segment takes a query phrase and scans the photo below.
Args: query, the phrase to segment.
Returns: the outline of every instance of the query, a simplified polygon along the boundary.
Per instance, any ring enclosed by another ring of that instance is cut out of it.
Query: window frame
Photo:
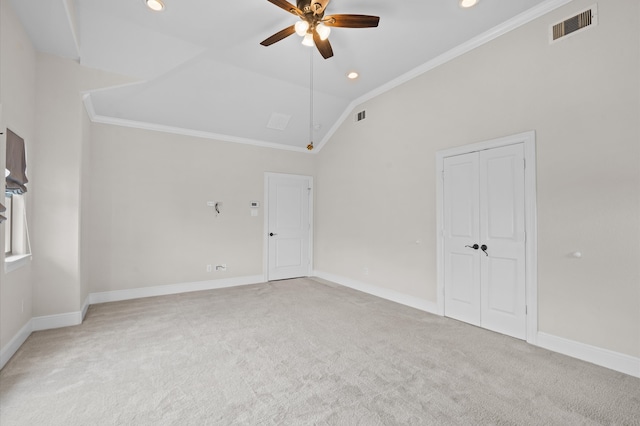
[[[26,218],[26,202],[24,194],[11,194],[11,210],[5,222],[5,232],[10,233],[11,243],[11,252],[5,252],[5,260],[4,265],[5,273],[18,269],[28,264],[32,257]],[[6,210],[9,211],[8,205]]]
[[[13,207],[12,197],[5,194],[5,205],[6,209],[5,213],[6,221],[4,222],[5,226],[5,233],[4,248],[5,258],[10,257],[12,254],[13,226]]]

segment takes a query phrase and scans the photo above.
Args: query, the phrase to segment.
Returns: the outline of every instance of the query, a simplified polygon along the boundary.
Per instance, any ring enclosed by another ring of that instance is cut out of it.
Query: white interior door
[[[445,296],[445,314],[450,317],[479,326],[481,321],[480,308],[480,260],[476,250],[471,247],[479,241],[480,236],[479,225],[479,187],[477,182],[479,171],[477,153],[444,158],[444,208]]]
[[[480,166],[480,244],[488,247],[479,255],[481,259],[481,309],[482,315],[481,326],[511,336],[526,339],[525,236],[524,156],[524,155],[523,144],[507,146],[479,152]]]
[[[302,176],[272,175],[267,175],[267,234],[268,242],[267,247],[268,281],[275,280],[301,277],[310,275],[310,252],[311,230],[310,197],[312,186],[311,178]]]
[[[444,261],[445,315],[460,320],[518,338],[526,339],[525,220],[524,170],[524,149],[522,143],[444,158]]]

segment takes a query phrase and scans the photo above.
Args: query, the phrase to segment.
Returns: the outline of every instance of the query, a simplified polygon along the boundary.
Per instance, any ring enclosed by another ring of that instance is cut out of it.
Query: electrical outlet
[[[369,275],[369,269],[368,267],[364,267],[363,270],[363,274],[365,275]]]
[[[225,264],[219,264],[221,265],[216,265],[216,267],[215,267],[217,272],[224,271],[226,271],[227,267],[227,265]]]
[[[206,272],[212,272],[212,265],[210,264],[209,263],[206,267]]]

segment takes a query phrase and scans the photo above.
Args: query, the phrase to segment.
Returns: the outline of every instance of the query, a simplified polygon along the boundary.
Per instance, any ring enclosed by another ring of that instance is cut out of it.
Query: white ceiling
[[[309,142],[310,64],[313,60],[314,78],[314,143],[321,146],[345,117],[351,117],[353,106],[376,93],[464,48],[470,48],[565,3],[570,0],[481,0],[475,8],[461,9],[457,0],[331,0],[326,14],[349,13],[381,16],[379,27],[363,29],[333,28],[329,38],[335,56],[325,61],[316,50],[301,46],[299,37],[295,34],[269,47],[258,44],[272,34],[295,23],[298,18],[265,0],[164,0],[167,9],[160,13],[150,12],[141,0],[12,0],[13,6],[38,50],[78,60],[83,65],[133,77],[140,83],[93,92],[89,100],[95,120],[192,134],[220,139],[303,151]],[[292,116],[285,130],[268,129],[267,125],[273,113]],[[352,69],[360,73],[360,79],[349,81],[345,76]]]

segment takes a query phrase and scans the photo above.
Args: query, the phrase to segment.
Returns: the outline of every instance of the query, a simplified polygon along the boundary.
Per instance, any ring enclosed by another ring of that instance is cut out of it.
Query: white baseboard
[[[538,332],[537,337],[537,346],[575,358],[636,377],[640,378],[640,358],[638,358],[601,348],[578,342],[548,334],[542,332]]]
[[[0,350],[0,370],[9,360],[18,350],[30,335],[34,331],[38,331],[77,325],[81,324],[89,306],[89,296],[84,303],[81,311],[45,316],[31,318],[18,332],[5,347]]]
[[[87,296],[82,307],[81,313],[82,317],[82,321],[84,321],[84,319],[86,316],[87,311],[90,305],[90,295],[87,295]]]
[[[563,338],[544,333],[537,332],[535,345],[565,355],[595,364],[616,371],[640,378],[640,358],[635,357]],[[406,295],[395,291],[379,287],[347,278],[320,271],[314,271],[313,276],[385,299],[438,315],[442,315],[436,303]]]
[[[265,280],[262,275],[160,286],[98,293],[91,293],[85,301],[81,311],[33,318],[23,326],[7,345],[0,350],[0,370],[4,366],[26,340],[32,332],[81,324],[90,304],[102,303],[148,297],[216,289],[261,283]],[[540,332],[537,332],[536,345],[543,348],[640,378],[640,358],[639,358]],[[441,315],[436,303],[388,289],[320,271],[314,271],[313,275],[331,282],[430,313]]]
[[[23,344],[33,331],[38,331],[78,325],[82,323],[91,304],[173,294],[196,291],[216,289],[262,283],[265,278],[261,275],[188,283],[107,292],[95,293],[88,295],[83,304],[81,311],[45,316],[35,317],[28,321],[11,340],[7,345],[0,349],[0,370],[7,363]]]
[[[33,321],[29,320],[8,343],[0,351],[0,369],[2,369],[11,358],[18,350],[27,339],[33,331],[32,326],[32,322]]]
[[[388,300],[430,313],[440,315],[438,307],[436,303],[423,299],[407,295],[403,293],[373,285],[348,278],[315,270],[317,271],[313,271],[313,276],[327,280],[343,286],[347,287]]]
[[[76,312],[72,312],[60,314],[36,317],[32,318],[32,331],[38,331],[73,326],[81,324],[83,319],[83,314],[81,310]]]
[[[134,299],[175,294],[198,291],[218,289],[245,285],[256,284],[264,282],[263,275],[250,276],[213,280],[149,287],[94,293],[90,293],[90,304],[95,304]]]

